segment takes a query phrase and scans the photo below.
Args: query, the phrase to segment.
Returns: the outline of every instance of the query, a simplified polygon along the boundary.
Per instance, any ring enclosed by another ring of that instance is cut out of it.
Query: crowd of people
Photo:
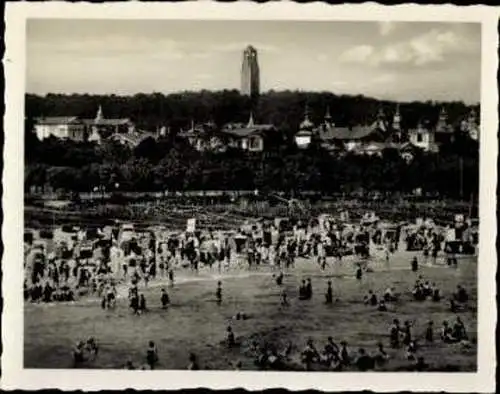
[[[253,364],[255,368],[267,370],[290,370],[297,369],[297,364],[301,364],[305,370],[329,370],[336,371],[355,370],[364,371],[384,369],[397,352],[404,352],[403,358],[408,361],[407,370],[424,371],[429,369],[421,349],[431,346],[437,341],[447,344],[459,343],[464,347],[470,346],[470,339],[461,316],[455,315],[455,321],[452,325],[447,321],[443,321],[438,335],[436,335],[433,321],[428,321],[424,332],[419,335],[415,335],[413,322],[408,320],[401,323],[399,319],[393,319],[388,334],[388,345],[391,350],[386,352],[383,342],[378,343],[376,352],[370,354],[365,348],[361,347],[355,352],[351,351],[346,341],[341,341],[337,344],[331,336],[327,338],[326,343],[322,349],[317,347],[312,339],[307,340],[305,348],[299,352],[293,343],[289,342],[280,350],[277,345],[266,341],[261,344],[257,341],[237,338],[231,325],[227,325],[225,339],[221,342],[229,349],[247,349],[247,353],[254,359]],[[91,337],[87,342],[79,341],[73,352],[74,367],[81,367],[95,360],[99,350],[96,340]],[[145,355],[144,362],[137,365],[129,358],[124,366],[125,369],[155,369],[159,362],[158,350],[153,340],[149,341]],[[378,311],[388,311],[380,307],[386,303],[397,303],[400,295],[394,295],[394,288],[388,288],[379,298],[371,289],[364,299],[365,304],[377,307]],[[144,294],[138,295],[137,287],[134,283],[129,290],[130,307],[138,314],[146,311]],[[298,301],[312,300],[313,283],[309,278],[302,281],[299,290]],[[192,370],[201,369],[197,356],[193,353],[189,353],[187,368]],[[219,306],[223,303],[222,282],[218,281],[214,293],[214,298]],[[161,309],[167,308],[171,300],[165,288],[162,288],[160,294]],[[452,295],[453,299],[458,299],[462,302],[467,302],[468,298],[466,290],[460,285],[458,291]],[[325,304],[332,303],[332,281],[328,281],[325,296]],[[233,316],[233,320],[243,321],[251,318],[245,312],[239,311]],[[414,286],[419,287],[428,283],[419,276]],[[274,277],[277,285],[283,286],[281,273]],[[242,365],[241,361],[234,365],[234,369],[241,369]],[[433,297],[434,292],[428,291],[428,297]]]
[[[403,233],[407,242],[416,237],[423,242],[422,250],[427,250],[431,244],[433,257],[441,249],[442,237],[436,230],[422,228],[415,232],[410,231],[401,225],[394,226],[389,230],[371,225],[353,225],[326,221],[320,224],[316,223],[305,225],[299,221],[287,231],[275,224],[255,224],[237,232],[205,231],[195,231],[176,233],[146,231],[126,240],[120,239],[119,231],[87,231],[81,231],[64,240],[51,239],[34,241],[32,236],[25,240],[25,260],[26,276],[24,290],[25,298],[34,301],[70,301],[88,293],[102,292],[103,288],[119,281],[142,280],[146,283],[157,278],[168,278],[173,283],[176,269],[185,267],[197,272],[201,266],[217,266],[219,273],[235,266],[247,265],[249,269],[259,266],[269,266],[278,270],[293,267],[297,257],[309,258],[317,262],[324,271],[332,261],[341,261],[344,256],[353,254],[365,259],[369,257],[371,245],[384,247],[387,262],[398,246]]]
[[[247,226],[234,233],[211,231],[188,231],[180,233],[161,233],[148,231],[146,236],[138,232],[125,240],[120,237],[120,232],[109,232],[110,236],[103,236],[104,231],[99,231],[92,239],[84,231],[66,241],[52,241],[51,246],[31,240],[26,241],[24,298],[32,302],[72,302],[88,295],[100,297],[102,309],[115,309],[118,297],[117,287],[128,286],[129,307],[135,315],[145,314],[148,310],[146,297],[143,291],[151,281],[159,281],[174,288],[176,272],[186,269],[196,273],[202,266],[212,270],[215,265],[219,274],[236,266],[252,270],[258,267],[271,267],[276,285],[281,288],[281,307],[290,306],[290,299],[283,285],[285,271],[294,268],[297,257],[306,258],[322,270],[333,264],[340,263],[345,256],[354,255],[355,279],[362,280],[373,247],[384,249],[386,264],[400,246],[401,240],[407,242],[407,249],[415,248],[417,242],[425,261],[430,254],[435,261],[445,239],[437,228],[421,228],[414,232],[399,224],[388,229],[372,224],[351,225],[326,221],[307,225],[298,222],[286,230],[275,224]],[[354,356],[344,340],[338,346],[330,336],[323,350],[318,350],[311,339],[300,354],[300,362],[307,371],[318,366],[333,370],[357,369],[361,371],[382,367],[390,359],[383,345],[379,344],[376,354],[371,355],[362,347]],[[408,359],[414,363],[413,368],[424,370],[427,366],[422,356],[418,356],[419,345],[412,335],[412,324],[406,321],[402,326],[396,318],[389,333],[389,346],[393,349],[404,347]],[[252,347],[256,366],[263,369],[286,369],[294,353],[291,343],[281,352],[268,345]],[[395,311],[390,305],[395,305],[400,298],[393,287],[388,287],[380,296],[370,289],[362,302],[380,312]],[[444,298],[437,285],[419,276],[411,293],[413,300],[420,302],[430,299],[438,303]],[[98,354],[96,341],[93,337],[90,342],[77,342],[73,358],[77,367],[95,359]],[[446,343],[464,342],[468,339],[463,322],[458,318],[453,327],[444,321],[440,339]],[[468,294],[461,285],[450,298],[450,311],[456,313],[467,306]],[[304,278],[298,290],[298,301],[307,301],[313,299],[313,286],[310,278]],[[159,360],[157,347],[152,340],[148,345],[145,368],[154,369]],[[167,287],[163,286],[158,294],[162,310],[169,308],[171,300]],[[230,325],[226,333],[226,345],[231,348],[240,346]],[[324,302],[331,305],[334,301],[332,282],[327,280]],[[220,306],[223,302],[222,282],[218,281],[214,293],[215,302]],[[197,355],[189,354],[189,369],[200,369]],[[433,322],[429,322],[425,336],[427,342],[434,342]],[[410,271],[419,272],[419,264],[416,257],[410,261]],[[238,320],[246,320],[246,313],[239,312],[234,316]],[[135,369],[134,363],[129,359],[125,368]]]

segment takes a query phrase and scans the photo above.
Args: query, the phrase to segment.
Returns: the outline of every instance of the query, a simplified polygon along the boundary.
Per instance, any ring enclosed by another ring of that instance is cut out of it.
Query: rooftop
[[[40,117],[35,119],[36,123],[42,125],[62,125],[79,123],[80,122],[77,117],[73,116],[71,117],[65,116],[62,116],[58,117]]]
[[[126,118],[110,119],[101,119],[97,121],[94,119],[81,119],[76,116],[56,116],[52,117],[40,117],[35,119],[37,124],[50,125],[56,125],[75,124],[80,123],[88,126],[93,125],[111,126],[122,125],[127,125],[131,123],[130,119]]]
[[[152,138],[156,139],[156,135],[150,132],[144,131],[136,131],[138,132],[128,133],[124,133],[122,134],[118,133],[111,136],[112,139],[119,140],[130,144],[134,146],[136,146],[140,144],[140,143],[148,138]]]
[[[345,127],[340,127],[332,126],[334,127],[329,127],[325,130],[321,132],[321,138],[325,140],[335,139],[338,140],[353,140],[362,139],[366,137],[375,131],[372,127],[366,126],[356,126],[351,128]]]
[[[300,131],[296,133],[295,136],[310,136],[314,133],[310,130],[298,130]]]
[[[100,120],[92,119],[83,119],[81,120],[84,124],[89,125],[108,126],[127,125],[131,123],[130,119],[126,118],[118,118],[116,119],[98,119]]]
[[[199,136],[206,135],[206,136],[213,135],[222,135],[231,136],[235,137],[240,138],[246,137],[250,135],[268,131],[275,130],[275,126],[271,124],[254,124],[249,126],[242,123],[232,123],[226,125],[220,130],[207,127],[204,125],[197,125],[188,130],[184,130],[176,134],[181,137]]]
[[[273,125],[253,125],[255,126],[247,127],[230,129],[226,129],[222,132],[238,137],[245,137],[253,134],[257,134],[261,132],[273,130],[275,129]]]

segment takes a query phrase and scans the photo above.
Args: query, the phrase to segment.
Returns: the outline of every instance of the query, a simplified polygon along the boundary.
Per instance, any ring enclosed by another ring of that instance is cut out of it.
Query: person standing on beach
[[[386,267],[389,268],[390,266],[389,261],[390,263],[390,254],[391,256],[390,246],[388,245],[386,245],[385,249],[384,247],[385,257]]]
[[[327,292],[326,290],[325,297],[326,301],[324,301],[328,304],[332,304],[333,300],[333,294],[332,283],[329,279],[328,283]]]
[[[171,287],[173,288],[174,286],[174,271],[172,266],[170,266],[168,270],[168,274],[170,286]]]
[[[148,365],[151,370],[153,370],[157,364],[159,359],[158,354],[158,352],[155,344],[153,341],[149,341],[148,347],[146,353],[146,360]]]
[[[419,267],[418,265],[418,261],[416,256],[415,256],[412,261],[411,264],[411,269],[413,272],[417,272]]]
[[[162,288],[161,291],[161,299],[162,309],[167,309],[169,302],[170,304],[170,299],[168,294],[164,288]]]
[[[363,280],[362,279],[363,273],[362,269],[361,264],[358,263],[356,273],[356,279],[359,281]]]
[[[222,301],[222,286],[221,281],[218,281],[217,285],[216,294],[216,301],[218,305],[221,305]]]

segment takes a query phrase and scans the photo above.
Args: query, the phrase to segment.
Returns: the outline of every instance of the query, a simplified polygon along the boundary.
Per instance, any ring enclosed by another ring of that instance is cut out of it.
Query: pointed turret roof
[[[247,124],[247,127],[253,127],[255,125],[253,117],[253,113],[251,110],[249,120]]]
[[[312,122],[310,121],[309,116],[309,111],[307,103],[305,107],[304,120],[301,122],[300,126],[300,130],[309,130],[313,128],[314,126]]]
[[[477,120],[477,114],[475,109],[473,108],[472,108],[469,114],[469,120],[475,120],[473,121]]]
[[[396,106],[396,110],[393,117],[393,121],[395,121],[399,122],[401,119],[400,109],[400,105],[398,103]]]
[[[386,121],[385,114],[383,111],[382,107],[380,107],[377,114],[376,119],[372,127],[377,128],[385,132],[386,130],[387,132],[387,125]]]
[[[445,132],[449,131],[448,119],[446,110],[443,106],[441,108],[438,120],[436,127],[436,131],[441,132]]]
[[[377,114],[377,118],[378,120],[383,119],[385,118],[385,114],[383,108],[381,107],[379,107]]]
[[[104,119],[102,108],[102,107],[100,104],[97,112],[96,117],[95,119],[96,123]]]
[[[439,118],[440,121],[445,122],[447,121],[447,113],[445,108],[443,106],[440,111]]]
[[[325,120],[331,120],[330,108],[331,107],[327,106],[325,116]]]
[[[400,109],[399,104],[397,104],[396,108],[396,112],[394,113],[393,120],[393,129],[399,130],[400,128],[400,120],[401,122]]]

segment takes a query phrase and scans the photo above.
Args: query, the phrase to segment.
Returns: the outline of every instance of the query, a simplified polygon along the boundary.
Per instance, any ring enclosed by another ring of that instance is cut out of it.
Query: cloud
[[[394,22],[388,21],[384,21],[382,22],[378,22],[379,31],[382,36],[387,36],[391,33],[392,33],[396,26]]]
[[[346,86],[350,84],[347,81],[343,80],[332,80],[331,82],[330,80],[330,85],[333,86],[339,87],[342,86]]]
[[[160,52],[171,55],[170,57],[177,58],[183,55],[183,49],[179,42],[170,39],[152,40],[145,36],[131,38],[126,35],[112,34],[99,37],[83,37],[78,40],[77,45],[74,40],[69,40],[62,36],[55,40],[35,39],[27,40],[27,45],[30,51],[41,53],[48,53],[60,55],[81,56],[97,56],[140,55],[147,55]]]
[[[207,73],[198,73],[200,74],[196,74],[194,77],[195,80],[203,81],[207,80],[211,80],[215,77],[211,74]]]
[[[344,63],[364,63],[369,61],[373,56],[375,52],[375,48],[373,46],[365,45],[361,45],[350,48],[346,51],[340,55],[339,60]]]
[[[207,59],[211,57],[212,53],[208,52],[201,51],[199,52],[193,52],[188,54],[189,57],[196,59]]]
[[[382,74],[372,79],[371,81],[376,84],[384,84],[393,82],[396,80],[396,76],[393,74]]]
[[[94,36],[85,36],[78,39],[78,46],[74,40],[69,40],[64,36],[49,40],[43,38],[33,37],[27,40],[28,52],[31,57],[44,57],[48,56],[69,59],[75,58],[98,59],[109,57],[117,57],[128,60],[140,56],[146,57],[153,61],[180,61],[184,59],[206,60],[214,56],[216,57],[227,53],[241,53],[250,44],[257,48],[258,52],[263,53],[276,52],[280,48],[261,42],[242,42],[214,43],[201,48],[193,43],[165,38],[152,40],[144,35],[131,36],[126,34],[116,34],[110,33],[98,37]]]
[[[465,37],[452,30],[432,29],[430,31],[415,37],[407,41],[390,44],[377,48],[366,45],[362,45],[351,48],[345,52],[340,57],[340,61],[346,63],[360,63],[373,66],[394,65],[408,65],[421,66],[443,62],[450,56],[457,54],[471,53],[479,48],[479,42],[472,42]]]
[[[318,54],[316,58],[317,60],[317,61],[321,62],[325,62],[329,60],[329,59],[328,55],[324,54],[325,53],[322,53]]]

